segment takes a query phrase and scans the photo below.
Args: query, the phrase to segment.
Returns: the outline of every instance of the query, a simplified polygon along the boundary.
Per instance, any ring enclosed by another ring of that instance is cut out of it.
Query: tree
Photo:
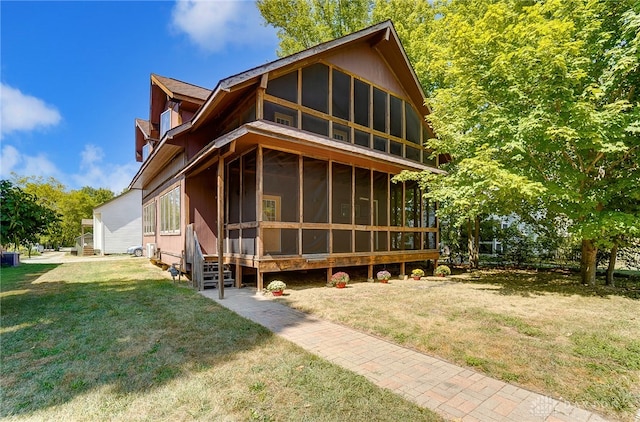
[[[75,238],[81,234],[81,219],[86,218],[92,218],[93,208],[113,198],[115,193],[107,189],[101,188],[84,187],[78,190],[67,191],[67,187],[52,177],[46,179],[40,176],[19,177],[13,174],[13,179],[16,185],[20,186],[23,190],[36,196],[39,203],[54,210],[60,214],[60,220],[58,224],[53,225],[47,234],[43,236],[43,241],[54,246],[69,246],[74,244]]]
[[[257,6],[266,22],[276,28],[280,42],[278,56],[286,56],[361,29],[369,25],[372,0],[257,0]]]
[[[636,86],[638,81],[638,12],[633,10],[630,1],[587,2],[583,0],[535,2],[497,0],[480,2],[453,1],[442,4],[438,10],[438,22],[425,45],[433,53],[429,68],[438,85],[429,101],[434,112],[428,118],[440,138],[430,141],[430,147],[441,153],[449,153],[456,164],[471,159],[485,160],[487,150],[492,151],[491,161],[500,163],[505,172],[543,188],[538,194],[541,208],[552,214],[566,215],[572,223],[571,229],[582,238],[582,281],[595,284],[595,258],[598,245],[611,240],[611,229],[618,225],[625,231],[637,233],[639,213],[617,207],[620,197],[637,197],[640,174],[638,163],[640,116]],[[456,188],[460,164],[450,167],[450,176],[442,179],[442,187]],[[469,198],[468,192],[460,192],[455,199]],[[484,175],[478,175],[476,184],[482,182]]]
[[[38,199],[35,195],[28,193],[17,187],[7,180],[1,180],[0,183],[0,218],[1,222],[0,227],[0,244],[5,245],[12,243],[15,250],[21,245],[29,246],[29,256],[31,250],[30,246],[37,242],[38,236],[46,233],[49,228],[58,221],[59,218],[56,212],[49,208],[38,203]]]

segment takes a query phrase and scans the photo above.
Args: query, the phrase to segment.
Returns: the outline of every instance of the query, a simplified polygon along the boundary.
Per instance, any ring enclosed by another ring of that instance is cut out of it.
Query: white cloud
[[[80,165],[78,173],[66,174],[60,171],[55,164],[43,154],[32,156],[22,153],[12,145],[3,145],[0,157],[0,178],[5,179],[11,178],[11,172],[15,173],[19,176],[33,176],[54,177],[70,189],[78,189],[84,186],[90,186],[96,188],[108,188],[116,194],[121,193],[129,184],[139,168],[139,163],[133,162],[122,164],[104,163],[105,153],[99,146],[86,145],[80,154]]]
[[[22,93],[20,90],[3,83],[0,86],[0,127],[1,129],[0,136],[16,131],[30,131],[39,128],[57,125],[61,119],[61,115],[55,107],[47,104],[42,100],[33,96]]]
[[[70,176],[78,187],[89,186],[97,188],[108,188],[116,194],[121,193],[129,184],[139,168],[139,163],[133,162],[122,164],[105,163],[103,160],[105,156],[104,151],[99,146],[87,144],[81,152],[80,173]]]
[[[260,13],[253,1],[213,0],[178,0],[172,12],[172,26],[180,32],[184,32],[196,44],[205,50],[212,52],[221,51],[228,45],[240,46],[245,45],[254,45],[258,43],[276,43],[275,29],[264,26]]]
[[[21,176],[51,176],[59,178],[61,174],[56,165],[47,158],[44,154],[40,154],[33,156],[23,154],[14,147],[10,145],[6,145],[2,147],[2,154],[0,158],[0,177],[4,179],[9,178],[13,172]]]

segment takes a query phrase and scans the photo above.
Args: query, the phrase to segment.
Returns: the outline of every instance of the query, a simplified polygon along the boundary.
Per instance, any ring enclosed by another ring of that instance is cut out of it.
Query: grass
[[[287,278],[288,294],[279,300],[297,309],[365,331],[518,385],[565,400],[615,419],[633,421],[640,405],[640,282],[636,279],[625,280],[618,289],[601,286],[594,288],[581,285],[576,276],[558,273],[543,273],[528,271],[479,271],[446,278],[431,278],[420,281],[392,279],[389,285],[362,281],[350,284],[347,289],[325,288],[321,280],[309,283],[309,275]]]
[[[326,362],[279,338],[260,326],[240,317],[191,290],[173,283],[168,273],[140,259],[55,265],[29,264],[1,270],[1,327],[2,349],[0,375],[0,417],[4,420],[191,420],[242,421],[421,420],[441,420],[438,416],[368,382],[365,378]]]

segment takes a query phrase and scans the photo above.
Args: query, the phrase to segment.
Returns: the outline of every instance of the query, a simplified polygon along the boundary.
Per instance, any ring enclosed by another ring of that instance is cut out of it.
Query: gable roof
[[[248,70],[221,80],[203,105],[196,113],[191,122],[194,129],[201,125],[223,100],[228,94],[254,84],[263,83],[262,78],[270,72],[276,71],[297,63],[310,60],[327,52],[334,52],[339,49],[345,49],[360,43],[367,43],[381,54],[398,79],[405,88],[413,103],[418,107],[422,115],[429,114],[430,110],[424,103],[425,96],[414,70],[410,64],[407,56],[391,21],[388,20],[334,40],[328,41],[294,54]]]
[[[169,96],[174,99],[187,101],[202,104],[211,93],[211,90],[175,79],[151,73],[151,81],[158,86]]]

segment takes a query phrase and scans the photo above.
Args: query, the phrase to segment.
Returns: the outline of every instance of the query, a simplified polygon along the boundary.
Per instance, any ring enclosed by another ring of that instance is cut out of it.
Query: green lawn
[[[364,378],[322,360],[279,338],[260,326],[240,317],[189,289],[175,285],[167,273],[141,259],[56,265],[24,264],[17,268],[1,268],[1,346],[0,417],[6,420],[116,420],[317,421],[393,421],[441,420],[438,416],[373,385]]]
[[[287,273],[284,279],[289,287],[280,301],[305,312],[368,332],[395,342],[479,371],[496,378],[602,413],[613,419],[633,421],[640,406],[640,279],[619,279],[617,289],[600,285],[594,288],[581,285],[577,276],[569,274],[513,270],[509,271],[480,271],[444,278],[431,277],[420,281],[391,279],[390,284],[365,282],[366,275],[346,289],[325,288],[323,274],[312,283],[310,274]]]

